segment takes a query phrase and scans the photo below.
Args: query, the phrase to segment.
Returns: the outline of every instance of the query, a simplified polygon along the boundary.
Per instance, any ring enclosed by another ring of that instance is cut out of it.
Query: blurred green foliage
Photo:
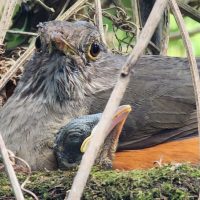
[[[119,29],[114,33],[116,34],[112,35],[113,31],[113,26],[112,21],[104,17],[104,24],[107,24],[108,30],[106,37],[112,37],[113,39],[109,41],[108,42],[109,47],[112,48],[118,49],[118,50],[123,52],[124,53],[130,52],[131,50],[130,46],[128,46],[128,50],[126,44],[132,42],[133,46],[135,44],[135,40],[133,39],[132,38],[130,34],[128,34],[128,38],[125,31]],[[185,17],[184,19],[187,30],[189,31],[192,44],[195,56],[200,56],[200,23],[197,22],[188,17]],[[168,48],[168,52],[167,52],[169,56],[186,57],[186,53],[185,49],[181,36],[179,36],[174,39],[170,39]],[[123,9],[124,9],[131,22],[132,12],[131,5],[131,1],[121,0],[121,4]],[[170,35],[179,34],[181,34],[180,33],[173,15],[170,15]],[[116,10],[114,9],[109,9],[109,11],[107,10],[110,14],[115,15],[116,15]],[[195,30],[199,29],[199,31],[198,32]],[[122,45],[119,43],[122,42]]]
[[[200,23],[197,22],[191,19],[192,18],[185,17],[185,23],[188,31],[191,33],[195,30],[199,29],[199,32],[195,34],[189,34],[191,35],[190,39],[191,38],[193,49],[195,56],[200,56]],[[174,40],[170,40],[168,50],[168,55],[171,56],[185,57],[186,55],[186,53],[184,45],[182,40],[180,36],[179,39]],[[170,19],[170,33],[176,33],[179,31],[175,20],[173,16],[171,14]]]
[[[132,8],[130,0],[120,0],[120,7],[124,10],[125,14],[116,9],[112,7],[105,9],[106,12],[115,17],[114,20],[114,27],[112,20],[104,16],[103,19],[104,22],[107,26],[107,31],[106,35],[108,46],[116,51],[127,53],[131,51],[132,47],[135,43],[134,37],[136,33],[135,27],[133,23],[132,14]],[[13,25],[12,30],[23,31],[30,31],[29,28],[31,27],[30,22],[28,19],[29,14],[26,8],[18,5],[16,8],[13,20]],[[168,50],[168,55],[173,56],[186,57],[186,52],[181,37],[174,39],[170,39]],[[22,35],[20,34],[16,34],[8,33],[6,37],[6,45],[7,49],[12,49],[22,44],[27,40],[27,36]],[[200,32],[191,34],[191,39],[195,55],[196,56],[200,56]],[[193,32],[200,28],[200,23],[193,20],[191,18],[185,17],[185,23],[187,28],[189,32]],[[171,14],[170,19],[170,34],[179,33],[177,25],[173,16]],[[127,29],[127,31],[123,28],[123,24],[127,24],[125,23],[129,23],[131,30]],[[118,24],[118,28],[116,28],[116,24]],[[129,44],[133,44],[130,46]]]

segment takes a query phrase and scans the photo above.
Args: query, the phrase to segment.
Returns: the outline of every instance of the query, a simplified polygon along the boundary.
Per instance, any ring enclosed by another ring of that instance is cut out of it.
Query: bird
[[[130,106],[124,105],[119,107],[113,118],[112,124],[110,127],[109,134],[105,140],[104,144],[102,146],[95,162],[95,166],[96,165],[103,169],[134,170],[135,169],[146,169],[151,168],[157,166],[161,166],[168,163],[174,164],[187,163],[198,164],[200,160],[199,157],[199,139],[197,136],[179,139],[168,141],[144,148],[132,150],[131,149],[127,150],[117,151],[116,153],[117,146],[121,132],[127,117],[130,112]],[[63,170],[68,170],[79,165],[81,161],[83,155],[87,149],[89,144],[92,137],[92,131],[100,120],[102,113],[97,114],[85,115],[72,120],[70,122],[60,129],[56,137],[54,148],[56,155],[58,163],[59,168]],[[120,120],[118,118],[119,116]]]
[[[100,119],[103,113],[96,113],[98,114],[93,114],[81,116],[72,120],[64,126],[59,130],[54,143],[54,150],[56,157],[59,169],[67,170],[78,166],[80,163],[83,155],[87,149],[93,134],[92,132],[95,128],[96,125]],[[112,118],[112,122],[109,128],[108,133],[109,133],[105,140],[105,141],[100,150],[96,159],[95,164],[104,169],[111,169],[113,166],[113,161],[115,157],[115,154],[120,135],[125,122],[128,116],[132,109],[130,105],[124,105],[119,107]]]
[[[58,165],[55,150],[55,141],[63,127],[75,118],[89,114],[101,113],[118,78],[121,69],[127,58],[126,56],[115,54],[109,51],[101,39],[100,33],[96,27],[89,22],[83,21],[72,22],[62,21],[49,21],[38,25],[38,36],[35,42],[35,53],[26,65],[22,76],[13,94],[0,111],[0,131],[8,149],[18,156],[27,161],[33,170],[42,170],[46,169],[50,170],[57,169]],[[137,62],[134,68],[130,83],[123,99],[122,104],[127,104],[131,106],[134,111],[129,113],[129,116],[119,138],[118,151],[142,149],[171,141],[177,140],[198,135],[197,134],[196,107],[191,76],[187,59],[183,58],[169,57],[159,55],[155,56],[146,55],[141,57]],[[198,67],[200,67],[200,59],[197,59]]]

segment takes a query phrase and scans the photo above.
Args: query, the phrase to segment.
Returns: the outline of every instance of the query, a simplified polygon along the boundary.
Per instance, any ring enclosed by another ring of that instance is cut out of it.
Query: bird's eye
[[[67,138],[68,141],[73,142],[79,142],[81,137],[79,133],[71,133],[73,134],[69,134]]]
[[[98,42],[93,42],[90,46],[89,50],[88,55],[91,60],[95,60],[100,52],[100,46]]]
[[[40,50],[42,46],[42,45],[41,41],[40,36],[38,36],[35,41],[35,46],[37,50]]]

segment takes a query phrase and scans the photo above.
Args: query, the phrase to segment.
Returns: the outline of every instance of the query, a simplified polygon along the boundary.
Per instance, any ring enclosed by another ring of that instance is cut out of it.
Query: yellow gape
[[[80,148],[80,150],[82,153],[86,153],[85,152],[87,149],[91,139],[92,135],[92,134],[86,138],[83,142]]]
[[[87,137],[83,142],[80,148],[80,151],[83,153],[85,153],[87,149],[91,139],[94,131],[96,127],[97,126],[95,126],[92,131],[90,135],[90,136]]]
[[[120,106],[117,110],[112,120],[112,123],[108,131],[108,132],[112,131],[114,127],[118,126],[118,129],[116,131],[119,133],[115,135],[117,136],[117,138],[116,136],[117,142],[122,129],[127,117],[131,110],[131,106],[129,105],[122,105],[124,106]],[[94,131],[96,129],[96,125],[89,136],[83,141],[83,142],[80,148],[80,151],[83,153],[85,153],[87,149],[91,139]]]

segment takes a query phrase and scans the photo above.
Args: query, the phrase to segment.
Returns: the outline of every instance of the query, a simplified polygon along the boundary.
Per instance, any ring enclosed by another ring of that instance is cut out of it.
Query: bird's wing
[[[134,68],[134,73],[132,77],[123,99],[122,104],[130,104],[134,110],[130,114],[126,123],[125,128],[120,138],[119,149],[133,149],[141,148],[158,144],[176,137],[180,138],[190,132],[188,124],[195,111],[195,105],[194,94],[188,62],[186,59],[178,58],[163,58],[160,56],[144,56],[139,60]],[[102,112],[109,97],[112,90],[112,88],[108,88],[108,89],[95,94],[92,105],[90,109],[90,113]],[[192,131],[196,125],[192,124]],[[179,129],[180,134],[176,133]],[[200,63],[199,59],[197,63]],[[116,77],[116,74],[112,75]]]

